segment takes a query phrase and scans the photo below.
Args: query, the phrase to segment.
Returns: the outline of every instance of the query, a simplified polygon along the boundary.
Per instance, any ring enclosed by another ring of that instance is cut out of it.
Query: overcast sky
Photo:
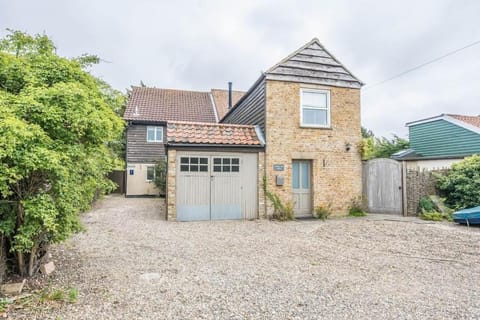
[[[207,91],[211,88],[226,88],[228,81],[234,81],[234,89],[247,90],[261,73],[298,48],[315,37],[359,78],[367,84],[362,90],[362,124],[378,135],[389,136],[393,133],[403,136],[407,135],[406,122],[444,113],[480,115],[480,44],[382,85],[368,87],[389,77],[471,43],[480,40],[480,0],[466,1],[419,0],[411,1],[285,1],[273,0],[235,1],[88,0],[76,1],[52,0],[0,0],[0,36],[4,36],[8,28],[34,33],[45,33],[53,39],[60,55],[72,57],[85,53],[98,54],[105,62],[93,68],[92,72],[121,91],[142,81],[149,86]]]

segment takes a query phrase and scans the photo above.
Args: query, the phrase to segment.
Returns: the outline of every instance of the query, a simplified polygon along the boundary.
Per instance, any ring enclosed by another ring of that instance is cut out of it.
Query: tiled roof
[[[124,114],[124,119],[129,120],[158,121],[181,121],[216,122],[215,114],[209,92],[203,92],[165,89],[141,87],[132,87],[132,91]]]
[[[448,114],[448,116],[452,117],[458,120],[462,121],[466,123],[480,128],[480,116],[468,116],[464,115]]]
[[[218,116],[219,120],[220,118],[221,120],[228,111],[228,90],[216,89],[212,89],[211,92],[214,101]],[[246,92],[240,91],[232,91],[232,106],[236,104],[245,93]]]
[[[203,123],[193,122],[168,122],[167,127],[167,144],[217,144],[226,145],[249,146],[262,146],[263,144],[254,126],[244,125],[222,124]]]

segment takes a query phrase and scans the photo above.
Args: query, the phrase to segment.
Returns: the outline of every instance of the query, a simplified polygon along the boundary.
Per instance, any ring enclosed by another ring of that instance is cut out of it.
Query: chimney
[[[228,82],[228,109],[231,109],[232,107],[232,82]]]

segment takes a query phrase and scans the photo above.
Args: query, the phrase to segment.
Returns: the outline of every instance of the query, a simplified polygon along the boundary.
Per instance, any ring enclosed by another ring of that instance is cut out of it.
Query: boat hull
[[[454,222],[458,223],[463,224],[475,225],[480,224],[480,206],[476,207],[462,210],[453,213],[452,217]]]

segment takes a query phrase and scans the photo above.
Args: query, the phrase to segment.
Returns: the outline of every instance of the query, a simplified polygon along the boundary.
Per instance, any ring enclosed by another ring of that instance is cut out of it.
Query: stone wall
[[[166,220],[172,221],[176,221],[176,150],[169,148],[167,157],[168,157],[167,171],[166,204]]]
[[[362,167],[359,146],[361,141],[360,120],[360,90],[268,80],[266,84],[266,155],[265,168],[268,190],[280,196],[285,203],[292,200],[292,160],[311,160],[312,166],[313,208],[320,205],[326,206],[330,203],[334,215],[345,215],[352,199],[361,196],[362,190]],[[327,129],[300,127],[300,88],[309,88],[329,90],[331,103],[331,128]],[[285,179],[283,186],[275,186],[275,177],[281,173]],[[273,164],[280,164],[285,166],[285,172],[273,171]],[[268,200],[266,213],[270,216],[273,212],[272,204]],[[351,146],[350,150],[346,150],[347,143]]]
[[[412,169],[406,169],[406,183],[407,205],[407,216],[414,216],[418,215],[417,211],[420,199],[425,196],[434,195],[438,193],[435,187],[435,173],[445,172],[445,170],[430,171],[426,170]]]

